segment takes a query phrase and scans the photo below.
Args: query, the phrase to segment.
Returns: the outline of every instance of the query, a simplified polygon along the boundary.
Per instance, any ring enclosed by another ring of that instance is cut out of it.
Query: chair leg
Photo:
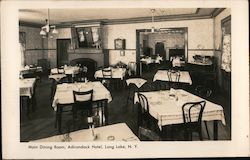
[[[204,121],[207,133],[208,137],[209,141],[210,139],[210,137],[207,125],[207,121]]]
[[[130,88],[129,88],[127,97],[127,101],[126,106],[128,106],[129,102],[128,102],[130,99]]]
[[[55,128],[57,128],[58,118],[58,114],[56,112],[55,123]]]
[[[203,140],[202,135],[202,131],[200,129],[199,136],[200,140],[202,141]]]

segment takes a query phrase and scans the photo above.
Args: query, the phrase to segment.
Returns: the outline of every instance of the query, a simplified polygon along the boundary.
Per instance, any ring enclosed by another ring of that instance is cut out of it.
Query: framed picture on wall
[[[118,39],[120,38],[114,40],[115,49],[120,50],[121,49],[125,49],[125,39]]]

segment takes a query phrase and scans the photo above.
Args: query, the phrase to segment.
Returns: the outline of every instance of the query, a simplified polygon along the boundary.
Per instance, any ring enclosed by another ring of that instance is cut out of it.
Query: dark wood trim
[[[55,49],[25,49],[25,51],[40,50],[57,50]]]
[[[187,49],[190,51],[215,51],[215,49]]]
[[[231,15],[228,16],[221,20],[221,26],[226,22],[230,20],[231,20]]]
[[[210,16],[197,16],[195,15],[191,17],[190,16],[182,15],[174,16],[175,15],[171,16],[161,16],[155,17],[155,22],[174,21],[189,20],[204,19],[208,19],[212,17]],[[125,24],[138,23],[148,23],[152,21],[151,17],[143,17],[141,18],[136,18],[124,19],[120,19],[110,20],[103,24],[108,25]]]
[[[19,21],[19,26],[31,27],[36,28],[40,28],[43,26],[40,24],[29,22]]]
[[[224,10],[227,8],[215,8],[213,12],[211,14],[212,17],[216,17],[218,15]]]
[[[223,50],[217,49],[213,50],[216,51],[222,52],[221,51]]]
[[[72,55],[73,54],[104,54],[102,53],[81,53],[77,52],[79,53],[75,52],[69,52],[68,50],[68,54]]]
[[[150,17],[138,17],[136,18],[115,19],[103,19],[87,20],[81,21],[63,22],[59,24],[56,24],[57,28],[66,28],[78,25],[91,24],[95,24],[97,23],[105,25],[125,24],[138,23],[147,23],[152,21],[152,18]],[[210,14],[206,15],[198,15],[198,14],[202,8],[197,8],[196,12],[191,14],[170,15],[166,16],[155,16],[155,22],[170,21],[192,20],[199,19],[207,19],[215,17],[222,12],[225,8],[215,8]],[[19,24],[21,26],[35,27],[39,28],[42,27],[42,24],[33,23],[29,22],[20,21]]]
[[[137,17],[139,18],[135,18],[117,19],[109,19],[111,20],[105,19],[90,20],[78,21],[66,22],[64,23],[56,24],[57,28],[66,28],[78,25],[90,24],[99,23],[105,25],[127,24],[136,23],[147,23],[152,21],[152,18],[150,17]],[[193,14],[186,14],[176,15],[160,16],[156,16],[155,18],[155,22],[172,21],[190,20],[203,19],[207,19],[212,18],[211,15],[198,15],[195,13]],[[32,23],[26,22],[20,22],[20,25],[23,26],[27,26],[40,28],[43,25],[39,24]]]
[[[135,49],[106,49],[109,50],[114,50],[118,51],[122,50],[126,51],[127,50],[137,50]]]

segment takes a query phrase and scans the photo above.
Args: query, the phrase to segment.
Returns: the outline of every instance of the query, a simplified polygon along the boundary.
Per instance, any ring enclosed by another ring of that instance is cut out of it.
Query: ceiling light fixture
[[[155,32],[154,21],[154,17],[155,9],[151,9],[152,19],[152,23],[151,32],[154,33]]]
[[[48,8],[48,16],[46,20],[45,18],[46,25],[42,27],[41,28],[40,35],[44,36],[42,37],[44,38],[51,32],[53,34],[58,34],[58,30],[57,32],[56,27],[55,25],[50,25],[50,13]],[[53,39],[53,36],[52,37]]]

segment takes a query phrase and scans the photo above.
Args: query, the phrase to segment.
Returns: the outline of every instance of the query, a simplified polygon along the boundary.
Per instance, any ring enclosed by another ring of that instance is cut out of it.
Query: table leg
[[[27,97],[27,116],[29,119],[30,106],[30,99],[31,98]]]
[[[36,108],[36,101],[35,94],[33,94],[31,99],[32,109],[33,113],[34,112]]]
[[[60,134],[61,132],[61,118],[62,108],[63,107],[59,106],[57,108],[57,115],[56,113],[57,119],[56,117],[57,121],[56,123],[58,124],[58,130]]]
[[[214,120],[213,124],[214,122],[213,126],[214,128],[213,127],[214,133],[213,132],[214,135],[214,140],[218,140],[218,120]]]
[[[108,125],[108,102],[107,101],[109,100],[104,100],[103,104],[104,102],[104,109],[105,121],[105,125]]]

